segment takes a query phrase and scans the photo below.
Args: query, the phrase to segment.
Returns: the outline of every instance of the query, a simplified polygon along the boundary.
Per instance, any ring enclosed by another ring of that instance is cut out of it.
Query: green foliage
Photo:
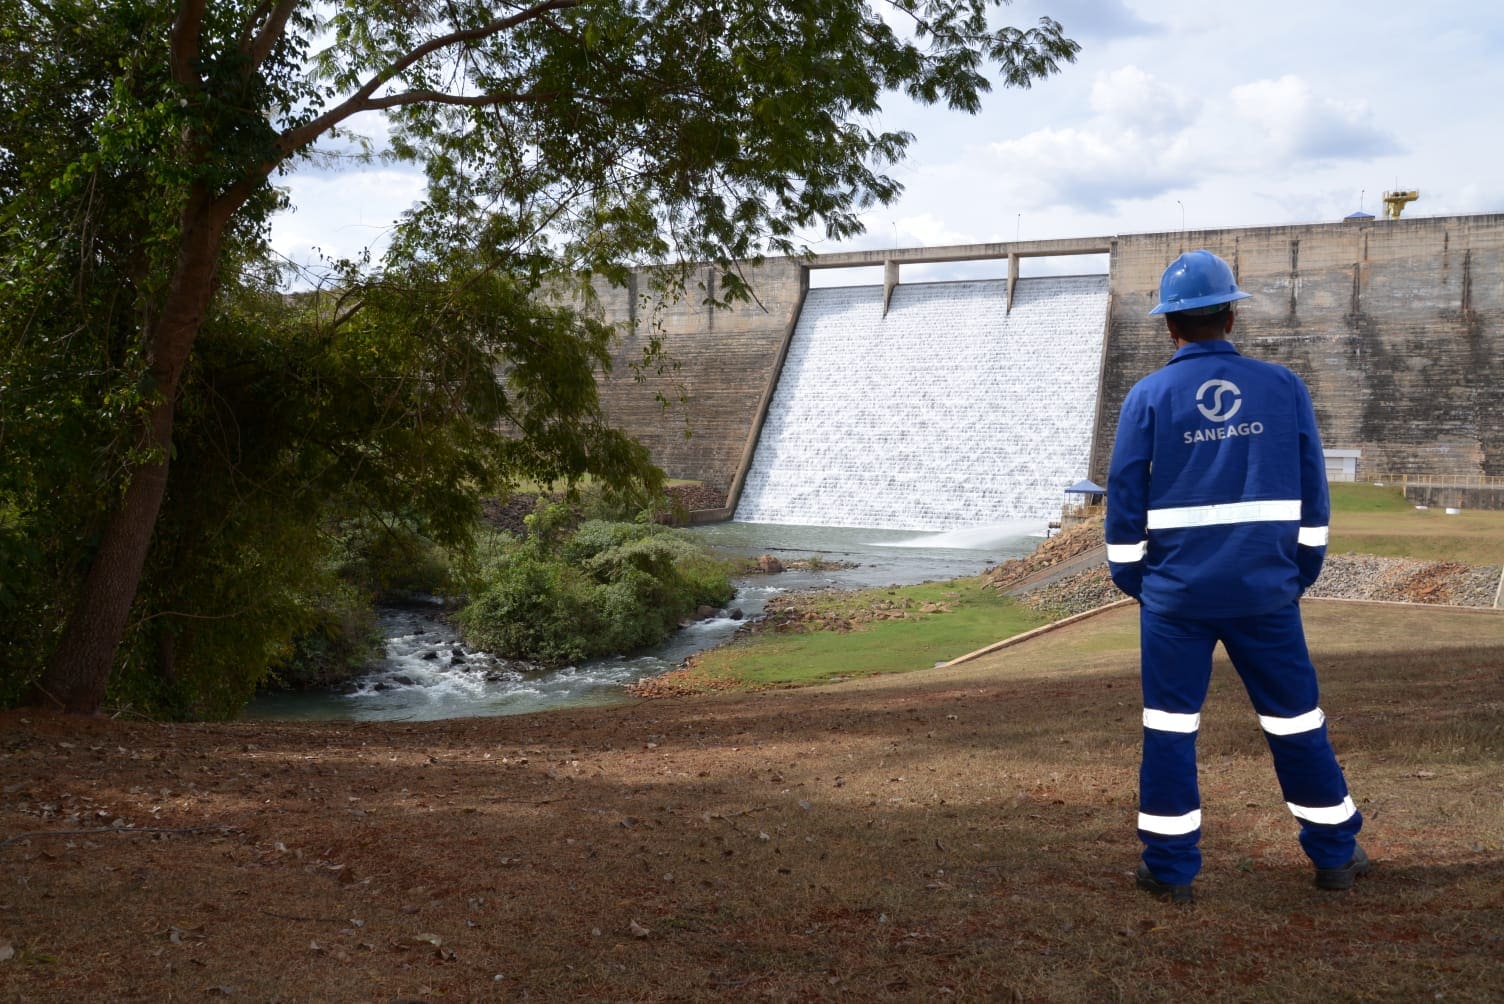
[[[609,592],[602,605],[616,614],[607,619],[608,651],[628,651],[662,641],[675,630],[679,621],[702,605],[719,606],[729,601],[733,593],[723,567],[704,554],[699,547],[669,531],[654,531],[602,550],[585,559],[583,566],[587,574]]]
[[[293,638],[289,656],[274,666],[260,684],[261,689],[295,690],[328,687],[347,681],[362,672],[381,656],[385,642],[367,593],[347,583],[341,582],[328,592],[311,598],[310,606],[315,614],[314,623]]]
[[[302,635],[322,623],[319,598],[333,595],[334,544],[326,531],[358,520],[454,549],[466,546],[481,493],[504,495],[520,481],[570,486],[589,475],[604,493],[650,500],[660,481],[644,450],[608,426],[595,393],[615,332],[596,316],[594,282],[626,283],[634,266],[661,266],[657,291],[682,296],[698,261],[716,266],[702,299],[714,303],[750,296],[736,261],[803,249],[806,231],[840,238],[860,232],[862,211],[899,193],[886,171],[913,138],[878,125],[884,92],[974,113],[990,79],[1024,87],[1077,52],[1053,20],[1025,30],[989,24],[1001,0],[775,0],[752,3],[583,0],[518,7],[350,0],[313,4],[139,0],[0,0],[0,476],[0,699],[10,703],[36,684],[74,710],[95,710],[101,694],[170,715],[227,715]],[[374,112],[392,117],[392,155],[424,165],[429,193],[400,225],[383,260],[336,263],[314,292],[292,302],[278,295],[265,229],[286,198],[272,182],[333,138],[363,155],[350,123]],[[661,556],[621,555],[610,608],[646,603]],[[651,337],[637,367],[666,365]]]
[[[561,541],[560,559],[571,565],[583,566],[605,552],[611,552],[635,541],[643,540],[654,532],[643,521],[633,522],[612,521],[601,519],[589,519],[578,524],[566,540]]]
[[[448,552],[422,535],[411,525],[367,518],[355,517],[335,527],[335,573],[340,581],[351,585],[368,597],[399,599],[413,595],[441,595],[452,590],[453,573]]]
[[[598,616],[591,601],[592,586],[581,574],[531,553],[521,553],[504,563],[486,589],[459,613],[459,621],[470,644],[508,658],[533,661],[548,665],[559,665],[582,660],[591,654],[591,641],[600,637]]]
[[[584,522],[571,531],[553,536],[539,530],[557,528],[568,516],[567,506],[545,503],[529,521],[529,535],[524,541],[496,541],[496,550],[479,575],[470,603],[457,617],[470,643],[506,657],[556,666],[606,654],[632,651],[661,642],[701,605],[722,605],[733,596],[725,565],[676,532],[650,523]]]
[[[430,252],[440,240],[510,249],[515,263],[547,272],[557,264],[623,284],[630,264],[715,263],[714,285],[701,291],[706,300],[745,299],[751,294],[735,262],[770,253],[799,254],[816,230],[836,240],[862,232],[861,213],[896,197],[902,187],[882,171],[902,158],[914,136],[880,128],[880,103],[885,92],[974,114],[992,84],[989,63],[1007,86],[1027,86],[1075,57],[1078,48],[1050,18],[1024,30],[990,23],[1006,0],[903,0],[873,4],[856,0],[762,0],[750,3],[602,0],[517,19],[510,30],[473,34],[450,61],[425,61],[406,68],[400,83],[415,92],[456,86],[446,75],[459,67],[469,93],[494,95],[494,103],[425,101],[404,104],[394,117],[398,153],[423,161],[431,182],[430,200],[412,219]],[[337,86],[348,87],[422,39],[445,33],[451,8],[386,26],[384,5],[343,5],[333,18],[328,72]]]

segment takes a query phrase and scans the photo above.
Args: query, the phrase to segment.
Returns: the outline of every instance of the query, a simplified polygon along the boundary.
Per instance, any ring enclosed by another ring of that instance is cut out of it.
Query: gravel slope
[[[1349,553],[1328,555],[1320,579],[1306,594],[1311,597],[1482,607],[1493,607],[1503,571],[1499,565],[1470,566],[1465,564]],[[1011,592],[1030,608],[1062,614],[1076,614],[1123,598],[1110,581],[1105,564],[1090,559],[1103,542],[1101,522],[1075,526],[1045,542],[1033,555],[1003,564],[987,571],[990,586]],[[1086,561],[1084,569],[1053,577],[1045,573],[1054,565],[1068,565],[1073,561]]]

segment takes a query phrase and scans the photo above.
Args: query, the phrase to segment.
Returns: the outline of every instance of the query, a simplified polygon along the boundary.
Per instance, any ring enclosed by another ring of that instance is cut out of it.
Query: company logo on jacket
[[[1224,379],[1211,379],[1203,383],[1198,389],[1195,396],[1198,410],[1208,421],[1227,424],[1239,411],[1243,403],[1241,390],[1231,381]],[[1183,437],[1186,444],[1220,441],[1235,437],[1261,434],[1264,430],[1263,423],[1256,421],[1185,431]]]

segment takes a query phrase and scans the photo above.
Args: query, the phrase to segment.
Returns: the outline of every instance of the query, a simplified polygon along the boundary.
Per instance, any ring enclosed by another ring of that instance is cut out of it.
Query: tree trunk
[[[160,398],[150,412],[138,445],[158,458],[133,470],[121,504],[107,522],[99,548],[89,566],[61,640],[38,685],[41,697],[71,713],[95,714],[102,702],[143,572],[153,532],[166,493],[178,384],[210,302],[224,226],[234,207],[213,201],[206,191],[194,192],[184,209],[181,243],[173,277],[162,312],[149,331],[150,371]]]
[[[60,644],[49,663],[39,688],[44,696],[71,713],[93,714],[100,707],[141,578],[154,527],[165,495],[169,467],[165,448],[161,460],[135,469],[120,508],[107,521],[99,548],[90,564]],[[170,445],[174,414],[172,399],[160,403],[151,414],[147,442]]]

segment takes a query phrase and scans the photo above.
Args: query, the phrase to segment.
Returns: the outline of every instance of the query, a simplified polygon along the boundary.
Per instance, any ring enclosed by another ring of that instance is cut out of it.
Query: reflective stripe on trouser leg
[[[1141,608],[1141,671],[1144,699],[1143,755],[1140,773],[1138,835],[1144,845],[1143,860],[1158,880],[1172,884],[1189,884],[1200,869],[1201,857],[1198,847],[1201,829],[1199,788],[1197,784],[1196,751],[1200,709],[1206,697],[1215,637],[1195,623],[1165,618]]]
[[[1191,883],[1200,869],[1201,810],[1196,773],[1196,733],[1174,733],[1145,728],[1140,776],[1140,807],[1137,819],[1137,835],[1144,845],[1143,860],[1159,881],[1177,885]]]
[[[1260,617],[1232,619],[1221,624],[1224,644],[1246,688],[1268,742],[1285,801],[1301,826],[1301,845],[1317,867],[1340,867],[1351,859],[1363,818],[1350,798],[1343,773],[1328,738],[1325,717],[1320,708],[1316,671],[1309,658],[1297,603]]]
[[[1318,868],[1341,867],[1352,857],[1362,818],[1348,792],[1341,768],[1337,761],[1324,724],[1313,731],[1291,735],[1266,734],[1286,805],[1301,825],[1300,841],[1307,854]]]

